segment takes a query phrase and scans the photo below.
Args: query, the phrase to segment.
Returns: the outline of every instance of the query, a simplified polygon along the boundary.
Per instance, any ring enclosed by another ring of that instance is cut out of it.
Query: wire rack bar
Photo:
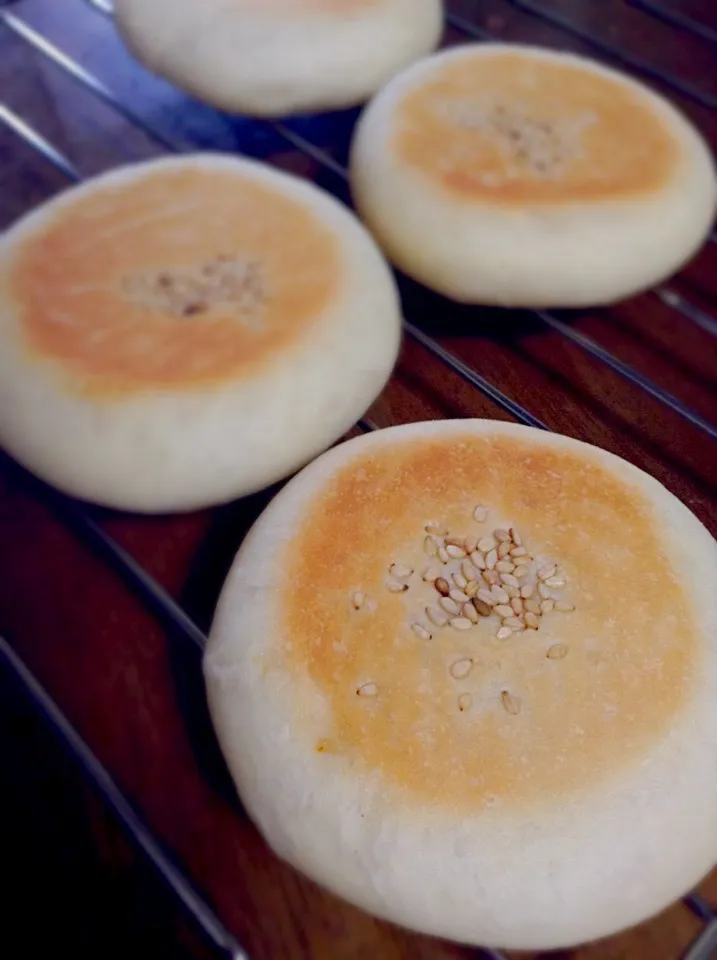
[[[551,313],[540,311],[539,316],[545,324],[601,361],[628,381],[636,385],[709,435],[713,439],[717,440],[717,426],[711,423],[692,410],[675,396],[660,388],[633,368],[616,358],[588,336],[574,329]]]
[[[651,0],[626,0],[628,5],[671,26],[677,27],[709,42],[717,44],[717,30],[716,30],[686,14],[672,8],[668,8]]]
[[[682,960],[713,960],[717,954],[717,920],[713,919],[708,924],[702,932],[695,939],[682,956]]]
[[[55,734],[83,769],[88,777],[109,804],[128,834],[132,837],[159,873],[169,884],[183,906],[196,920],[204,932],[227,960],[249,960],[248,956],[218,918],[212,909],[157,841],[152,832],[119,788],[107,770],[13,648],[4,638],[0,635],[0,659],[20,683],[46,720]]]
[[[615,372],[711,436],[717,439],[717,428],[669,393],[593,341],[553,315],[542,311],[533,311],[533,315],[546,325],[606,365]],[[0,19],[16,36],[34,49],[48,57],[52,63],[80,84],[97,93],[110,108],[117,110],[133,123],[136,113],[127,107],[100,81],[16,16],[0,11]],[[431,337],[423,333],[413,324],[405,323],[406,332],[441,362],[504,410],[525,424],[544,427],[528,410],[509,397]],[[270,122],[271,126],[293,146],[308,155],[343,180],[348,182],[348,171],[325,152],[280,123]],[[20,118],[15,115],[13,129],[60,169],[65,162],[73,171],[73,178],[77,179],[77,172],[61,153]],[[187,146],[179,147],[140,118],[143,131],[152,130],[151,136],[175,152],[185,150]],[[703,312],[684,303],[683,315],[691,320],[698,317],[703,320]],[[97,0],[88,0],[93,7]]]
[[[669,288],[660,288],[654,291],[664,304],[680,313],[685,317],[710,334],[717,337],[717,319],[708,314],[688,301],[680,294]]]
[[[75,182],[81,181],[82,177],[78,170],[68,159],[37,131],[21,117],[0,101],[0,122],[40,154],[69,180]]]
[[[648,77],[659,82],[698,104],[712,110],[717,109],[717,97],[694,87],[669,73],[605,40],[596,36],[588,29],[555,12],[543,8],[532,0],[505,0],[511,5],[521,11],[544,21],[583,40],[613,59]]]

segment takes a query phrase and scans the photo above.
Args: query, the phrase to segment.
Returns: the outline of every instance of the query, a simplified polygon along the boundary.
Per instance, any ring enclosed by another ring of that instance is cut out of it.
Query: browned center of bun
[[[401,101],[393,147],[400,161],[438,181],[443,188],[461,197],[507,204],[573,202],[644,195],[659,190],[670,177],[680,152],[676,141],[663,120],[635,90],[620,82],[573,63],[513,52],[478,53],[473,57],[443,63]]]
[[[337,239],[305,206],[251,176],[197,165],[180,169],[157,169],[124,183],[101,187],[62,208],[50,222],[18,249],[11,272],[10,286],[32,357],[53,361],[72,377],[75,387],[91,394],[129,394],[148,387],[199,385],[249,372],[308,333],[338,289],[342,275]]]
[[[571,451],[552,449],[512,437],[465,437],[405,442],[368,452],[343,469],[315,496],[299,532],[287,549],[283,612],[288,639],[284,667],[298,676],[308,674],[329,703],[331,721],[315,749],[347,756],[424,801],[470,807],[496,802],[530,802],[603,781],[640,756],[661,738],[684,703],[698,659],[697,623],[660,537],[659,521],[643,496],[605,468]],[[567,583],[560,592],[569,611],[554,610],[541,617],[539,629],[519,631],[502,640],[496,636],[497,616],[483,617],[472,629],[431,628],[424,609],[436,600],[435,584],[423,582],[421,574],[437,560],[425,553],[426,525],[434,523],[459,539],[513,526],[536,564],[555,562]],[[420,622],[430,629],[431,639],[417,635],[412,625]],[[483,523],[473,518],[479,504],[489,512]],[[391,592],[402,577],[408,589]]]

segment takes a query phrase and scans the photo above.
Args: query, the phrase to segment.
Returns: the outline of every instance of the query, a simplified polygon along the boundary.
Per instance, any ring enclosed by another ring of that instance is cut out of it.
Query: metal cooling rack
[[[179,901],[221,955],[230,960],[251,960],[217,916],[179,864],[169,855],[113,781],[109,773],[6,640],[0,637],[0,662],[13,673],[56,734],[73,755],[131,837],[175,893]],[[161,623],[202,652],[207,641],[203,632],[178,603],[94,520],[87,509],[54,491],[45,491],[63,520],[84,538],[125,581]],[[194,151],[200,146],[170,136],[150,123],[113,90],[9,8],[22,10],[23,0],[0,0],[0,28],[9,32],[155,142],[164,151],[179,153]],[[717,98],[607,41],[532,0],[506,0],[513,7],[584,41],[601,57],[618,64],[711,111],[717,111]],[[717,426],[587,336],[573,329],[550,311],[532,311],[532,319],[567,340],[717,441]],[[520,423],[547,430],[546,424],[410,321],[405,322],[406,335]],[[84,179],[75,164],[25,118],[0,101],[0,122],[73,184]],[[704,927],[679,960],[709,960],[717,955],[717,912],[698,894],[685,897],[684,902]],[[685,31],[717,46],[717,30],[654,0],[624,0],[629,6],[678,30]],[[320,147],[280,121],[265,121],[275,134],[344,182],[348,178],[347,169]],[[672,311],[717,338],[717,319],[667,285],[652,291]],[[498,39],[493,32],[450,12],[446,23],[469,39],[483,41]],[[108,17],[113,16],[111,0],[83,0],[90,8]],[[506,960],[499,952],[477,948],[474,960]],[[357,425],[366,432],[379,427],[366,418]],[[717,230],[713,230],[707,242],[717,244]]]

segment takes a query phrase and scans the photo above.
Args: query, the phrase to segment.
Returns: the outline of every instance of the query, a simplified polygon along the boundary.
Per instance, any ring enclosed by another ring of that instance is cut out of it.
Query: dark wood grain
[[[10,467],[0,475],[0,624],[46,687],[181,862],[255,960],[354,960],[376,956],[390,960],[457,960],[474,955],[469,950],[409,934],[376,921],[327,895],[272,857],[242,811],[215,745],[204,704],[197,649],[164,627],[50,504],[41,487]],[[406,315],[552,428],[616,452],[658,477],[717,534],[717,457],[705,434],[527,315],[460,308],[406,281],[403,289]],[[108,20],[80,0],[21,0],[11,8],[104,81],[165,136],[206,149],[240,150],[310,177],[345,198],[342,179],[291,148],[269,125],[219,115],[150,77],[128,59]],[[595,54],[600,50],[577,34],[585,31],[711,95],[717,95],[717,47],[685,30],[676,30],[621,0],[545,0],[527,5],[507,0],[455,0],[449,8],[496,36]],[[87,175],[161,152],[161,147],[0,25],[0,101],[28,119]],[[142,518],[95,511],[102,524],[206,629],[223,576],[246,529],[267,500],[268,494],[215,511],[179,517]],[[648,293],[609,310],[588,311],[564,318],[709,419],[717,420],[717,340]],[[379,426],[445,416],[507,417],[498,407],[408,339],[395,376],[371,413]],[[637,930],[596,945],[560,954],[560,960],[676,960],[701,925],[680,903]],[[0,124],[0,228],[66,184],[62,176]],[[112,878],[129,856],[83,788],[74,785],[73,809],[88,820],[94,847],[86,868]],[[717,245],[710,243],[671,285],[699,307],[717,314]],[[356,111],[289,123],[343,164]],[[688,112],[717,147],[717,113],[675,93],[668,82],[654,84]],[[51,753],[36,746],[32,763],[49,771],[43,786],[25,777],[28,797],[43,789],[51,801],[71,774],[55,774]],[[662,2],[716,28],[717,11],[710,1]],[[147,896],[166,917],[172,910],[150,884]],[[717,878],[706,880],[701,892],[717,906]],[[9,807],[11,822],[24,819],[18,793]],[[578,33],[558,27],[543,14],[564,17]],[[167,937],[163,956],[173,956],[167,924],[155,935]],[[447,28],[446,43],[465,41],[459,29]],[[100,889],[123,902],[109,882]],[[122,922],[116,911],[106,922]]]

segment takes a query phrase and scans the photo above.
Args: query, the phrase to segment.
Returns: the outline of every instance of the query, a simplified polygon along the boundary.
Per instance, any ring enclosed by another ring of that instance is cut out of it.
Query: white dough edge
[[[649,918],[692,888],[717,861],[717,591],[717,545],[707,530],[685,506],[652,477],[612,454],[569,438],[503,422],[466,420],[418,423],[379,431],[335,446],[289,482],[257,521],[240,549],[222,591],[205,656],[204,671],[211,714],[223,753],[246,809],[276,853],[318,883],[370,913],[421,932],[475,945],[528,950],[552,949],[600,938]],[[354,768],[342,757],[316,753],[315,744],[330,728],[325,715],[328,706],[308,678],[289,677],[277,666],[266,667],[265,654],[280,653],[291,638],[283,635],[277,612],[288,584],[281,556],[301,525],[306,509],[333,474],[359,456],[423,437],[468,435],[522,438],[543,447],[572,451],[604,467],[640,493],[651,506],[674,563],[674,569],[699,612],[703,649],[690,700],[665,737],[640,763],[621,771],[600,787],[518,811],[490,806],[472,816],[452,816],[449,809],[415,807],[376,775],[365,776],[358,760]]]
[[[241,2],[230,6],[219,0],[115,0],[116,24],[129,49],[148,69],[199,99],[229,112],[268,117],[343,108],[363,103],[397,72],[436,47],[443,31],[443,0],[385,0],[349,14],[272,11],[270,1],[263,8],[243,9]]]
[[[264,488],[294,472],[341,437],[371,405],[389,379],[400,348],[402,319],[395,278],[370,236],[348,208],[309,182],[255,162],[222,155],[203,154],[154,160],[121,168],[68,190],[18,221],[0,241],[0,444],[23,465],[65,493],[109,507],[140,512],[187,511],[225,502]],[[147,389],[110,398],[92,398],[74,390],[53,361],[28,356],[16,305],[9,297],[8,278],[16,250],[82,196],[137,181],[150,173],[190,166],[248,177],[299,202],[337,237],[343,274],[339,290],[309,332],[265,361],[257,370],[210,384]]]
[[[461,45],[420,60],[390,82],[371,102],[360,118],[351,147],[350,166],[351,189],[356,208],[395,265],[425,285],[457,301],[511,307],[580,307],[613,303],[648,288],[678,270],[702,245],[714,220],[717,201],[717,181],[713,157],[702,135],[671,103],[636,80],[584,57],[530,46],[488,43]],[[400,161],[392,147],[396,110],[407,93],[429,80],[436,69],[449,62],[496,55],[502,51],[549,62],[572,64],[599,76],[610,77],[636,93],[657,114],[681,145],[682,157],[674,176],[656,192],[608,201],[533,204],[512,208],[480,200],[465,201],[441,187],[436,181]]]

